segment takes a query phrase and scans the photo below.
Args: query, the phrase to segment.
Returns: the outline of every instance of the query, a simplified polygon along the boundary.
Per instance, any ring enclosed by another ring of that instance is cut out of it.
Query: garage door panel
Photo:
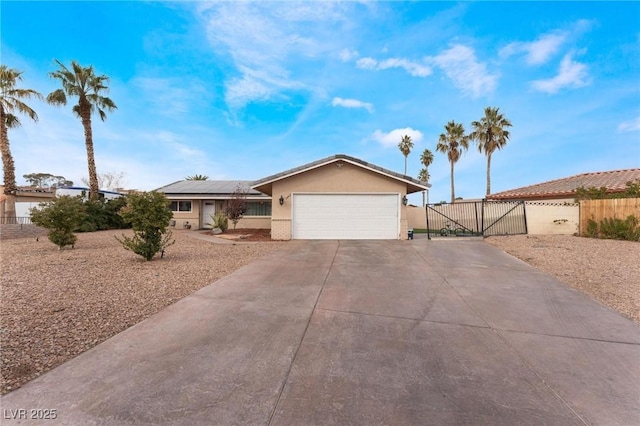
[[[293,238],[298,239],[397,239],[399,223],[399,194],[293,194]]]

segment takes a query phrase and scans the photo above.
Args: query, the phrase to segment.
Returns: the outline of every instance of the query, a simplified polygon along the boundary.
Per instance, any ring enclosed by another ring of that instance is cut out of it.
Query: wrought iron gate
[[[430,204],[426,206],[426,213],[427,233],[429,238],[434,235],[455,236],[461,237],[470,236],[511,235],[527,233],[525,201],[491,201],[483,200],[475,202],[465,202]]]

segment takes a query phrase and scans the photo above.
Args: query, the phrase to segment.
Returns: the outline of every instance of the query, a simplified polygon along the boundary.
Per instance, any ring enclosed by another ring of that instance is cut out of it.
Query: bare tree
[[[125,172],[107,172],[103,173],[97,173],[98,185],[101,190],[102,189],[115,190],[115,189],[123,187]],[[81,180],[85,185],[90,186],[90,180],[84,177]]]
[[[238,222],[243,216],[246,211],[247,198],[248,194],[248,190],[240,185],[238,185],[235,189],[228,200],[225,201],[223,209],[224,213],[227,217],[233,224],[235,230]]]

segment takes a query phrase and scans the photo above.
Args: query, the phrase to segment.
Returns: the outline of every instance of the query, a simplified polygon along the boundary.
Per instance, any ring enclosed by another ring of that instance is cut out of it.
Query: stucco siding
[[[271,216],[246,216],[241,218],[237,224],[236,229],[271,229]],[[229,222],[229,225],[232,229],[233,224]]]
[[[407,222],[408,228],[415,229],[426,229],[426,207],[406,206],[407,214]]]
[[[571,235],[578,232],[579,220],[579,205],[574,203],[568,204],[564,203],[544,202],[525,202],[526,215],[527,219],[527,228],[528,234],[560,234]]]
[[[349,163],[341,163],[340,168],[335,162],[290,177],[279,180],[273,183],[272,190],[272,238],[287,240],[291,238],[292,193],[400,193],[401,197],[405,195],[407,185],[403,183],[362,168]],[[400,225],[399,238],[407,239],[407,226],[406,209],[403,205],[400,209]],[[278,200],[282,195],[285,203],[281,206]]]

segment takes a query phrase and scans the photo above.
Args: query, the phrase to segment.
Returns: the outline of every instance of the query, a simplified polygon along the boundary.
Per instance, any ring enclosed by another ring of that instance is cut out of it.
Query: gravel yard
[[[565,235],[517,235],[512,236],[488,237],[485,242],[502,249],[508,253],[555,277],[567,285],[579,290],[605,305],[640,323],[640,242],[585,238]]]
[[[281,248],[287,242],[266,242],[231,244],[216,244],[208,241],[204,235],[182,231],[175,231],[176,244],[168,248],[164,258],[148,262],[121,247],[114,237],[123,231],[106,231],[79,235],[75,249],[59,250],[45,238],[24,238],[2,241],[0,326],[1,394],[6,393],[157,312],[165,307],[270,252]],[[510,236],[487,238],[487,243],[498,247],[617,310],[640,323],[640,243],[561,236]]]
[[[267,242],[244,244],[218,244],[186,235],[187,230],[173,232],[177,243],[168,248],[163,259],[156,258],[149,262],[126,250],[115,240],[123,231],[104,231],[93,233],[79,234],[75,249],[68,248],[60,251],[46,237],[17,239],[2,241],[0,331],[1,393],[5,394],[43,373],[161,310],[167,306],[262,256],[283,246],[283,242]],[[124,231],[126,235],[132,235],[131,231]]]

